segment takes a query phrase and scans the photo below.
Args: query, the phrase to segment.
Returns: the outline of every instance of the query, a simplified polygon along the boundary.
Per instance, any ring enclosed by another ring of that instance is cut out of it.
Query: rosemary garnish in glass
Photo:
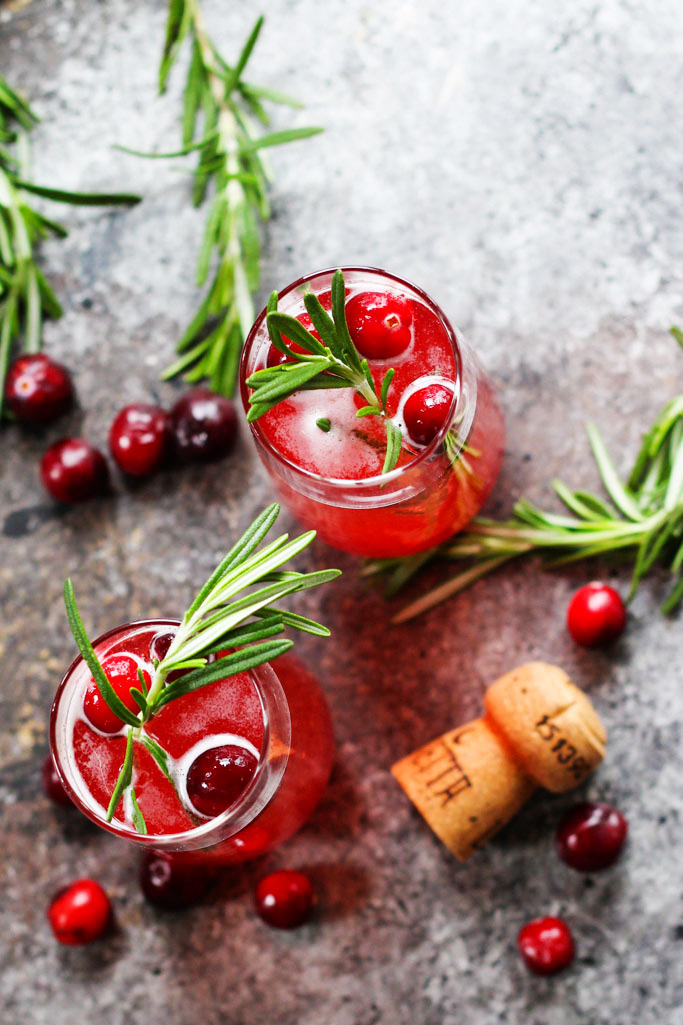
[[[42,325],[45,318],[59,318],[63,312],[54,292],[35,261],[35,245],[47,236],[66,237],[67,231],[64,226],[48,218],[30,204],[30,194],[53,201],[77,205],[131,205],[139,202],[140,197],[128,194],[109,194],[72,192],[40,185],[30,180],[29,135],[40,120],[28,103],[13,90],[4,78],[0,75],[0,418],[3,414],[4,384],[14,345],[23,337],[23,352],[30,354],[39,352],[42,344]]]
[[[387,448],[382,474],[394,469],[401,453],[402,437],[400,427],[387,415],[387,398],[394,375],[394,368],[386,370],[378,395],[367,360],[361,357],[349,333],[345,310],[345,285],[342,271],[338,270],[333,274],[331,291],[332,305],[331,315],[325,310],[317,296],[310,292],[304,295],[305,308],[321,341],[294,317],[278,312],[278,292],[272,292],[267,305],[267,327],[270,339],[275,348],[289,358],[287,362],[255,371],[245,382],[253,391],[249,398],[250,406],[247,416],[249,423],[257,420],[280,402],[301,390],[337,388],[353,388],[365,399],[366,405],[357,410],[356,417],[375,415],[384,417],[387,437]],[[291,349],[282,336],[306,350],[302,353]],[[329,419],[323,417],[317,422],[322,430],[329,430]]]
[[[667,403],[646,435],[626,482],[622,484],[597,428],[590,424],[586,430],[608,500],[584,490],[573,491],[560,481],[553,481],[554,490],[572,515],[561,515],[541,510],[523,499],[515,504],[513,518],[503,522],[476,517],[467,528],[445,543],[411,557],[373,561],[365,565],[363,575],[384,574],[387,579],[387,594],[394,595],[425,565],[435,559],[468,560],[471,565],[402,609],[392,621],[404,622],[442,602],[517,556],[537,552],[548,553],[548,565],[556,566],[621,550],[632,551],[633,571],[628,599],[632,598],[642,577],[659,564],[671,573],[671,589],[661,608],[666,614],[674,611],[683,600],[683,393]],[[683,332],[672,327],[673,335],[683,347]]]
[[[146,832],[132,785],[135,741],[142,742],[167,776],[167,752],[145,732],[145,723],[169,702],[209,684],[275,659],[294,645],[290,639],[272,639],[288,626],[318,636],[329,636],[329,629],[317,622],[280,608],[274,604],[287,595],[323,584],[339,576],[340,570],[331,569],[307,573],[281,569],[283,565],[309,545],[316,535],[310,531],[291,541],[286,533],[259,550],[259,546],[277,518],[280,506],[273,504],[260,514],[212,573],[187,610],[165,656],[156,664],[149,689],[139,671],[140,689],[130,689],[139,710],[137,714],[128,709],[111,686],[87,636],[78,611],[71,579],[65,582],[64,595],[68,620],[80,652],[90,670],[104,701],[126,727],[127,743],[123,765],[107,811],[107,822],[111,820],[125,791],[130,793],[136,830]],[[237,649],[211,662],[210,656],[226,649]],[[169,674],[179,671],[184,674],[168,683]]]
[[[257,20],[234,66],[225,62],[207,32],[199,0],[170,0],[165,42],[159,73],[159,88],[162,93],[186,37],[191,39],[191,57],[185,86],[182,125],[182,148],[176,153],[138,155],[152,157],[179,157],[196,151],[199,160],[194,174],[193,203],[200,206],[213,182],[214,192],[197,261],[197,285],[205,287],[214,257],[217,261],[212,279],[196,313],[177,344],[178,357],[161,375],[169,379],[183,372],[186,380],[194,382],[207,378],[214,391],[230,396],[235,390],[240,352],[255,317],[252,297],[259,285],[260,261],[258,221],[270,218],[268,190],[273,173],[259,152],[267,148],[318,134],[323,128],[307,127],[260,133],[259,126],[268,127],[271,121],[263,103],[268,102],[298,108],[302,105],[285,94],[248,83],[243,76],[263,24],[263,16]]]

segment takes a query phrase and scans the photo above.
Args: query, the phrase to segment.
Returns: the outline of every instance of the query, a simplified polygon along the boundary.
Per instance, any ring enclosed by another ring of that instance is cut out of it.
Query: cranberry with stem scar
[[[569,810],[562,818],[556,832],[556,845],[560,858],[575,870],[586,872],[600,871],[612,865],[618,858],[626,838],[628,829],[627,820],[617,809],[605,803],[595,802],[584,802]]]
[[[622,633],[626,622],[626,611],[624,603],[615,589],[599,581],[594,581],[578,589],[569,603],[567,614],[567,625],[570,633],[575,642],[586,647],[596,647],[613,641]]]
[[[302,924],[310,917],[315,901],[315,897],[311,881],[305,874],[291,870],[282,870],[270,874],[259,881],[255,893],[255,903],[258,914],[268,924],[277,928],[294,928]]]
[[[112,654],[102,661],[102,667],[109,682],[119,698],[130,711],[137,713],[140,709],[131,693],[131,688],[142,690],[138,674],[138,664],[132,656],[124,654]],[[123,722],[110,708],[102,696],[95,680],[92,679],[84,695],[83,706],[84,713],[91,725],[101,732],[107,734],[117,733],[123,727]],[[144,669],[142,673],[146,685],[149,689],[151,680],[148,672]]]
[[[432,383],[411,393],[403,406],[403,417],[406,428],[412,440],[420,445],[427,445],[433,440],[446,422],[453,402],[454,392],[441,383]]]
[[[221,458],[227,454],[234,445],[237,432],[237,417],[234,405],[229,399],[202,388],[194,388],[179,399],[173,407],[170,414],[173,436],[173,443],[177,456],[188,462],[210,462]]]
[[[66,412],[72,404],[74,395],[72,380],[66,367],[42,353],[35,353],[18,357],[11,365],[6,376],[4,393],[7,404],[18,420],[30,424],[42,424],[50,422]]]
[[[81,945],[91,942],[101,936],[108,926],[111,916],[111,905],[106,893],[96,881],[85,877],[74,882],[57,893],[47,911],[49,921],[56,938],[60,943],[68,945]]]
[[[350,335],[360,354],[369,359],[385,360],[400,355],[410,345],[413,314],[410,303],[403,297],[387,293],[365,292],[354,296],[346,302],[345,312]]]
[[[533,973],[541,975],[551,975],[567,967],[573,960],[575,953],[575,947],[571,931],[563,919],[548,916],[531,921],[520,930],[517,941],[519,950],[526,965]]]
[[[199,813],[208,817],[217,816],[234,804],[246,789],[255,773],[258,763],[257,757],[246,748],[231,743],[210,748],[202,752],[192,763],[187,774],[187,793],[192,804]]]
[[[43,455],[40,468],[41,480],[47,491],[57,500],[66,504],[76,504],[103,494],[107,487],[109,474],[105,460],[101,452],[84,439],[78,438],[63,438],[53,444]]]
[[[157,406],[141,403],[133,403],[120,410],[110,427],[109,438],[109,446],[113,457],[120,469],[131,476],[142,477],[152,474],[162,465],[170,439],[170,418],[164,410]]]
[[[203,898],[207,890],[208,880],[206,865],[189,861],[181,855],[156,851],[149,851],[144,854],[140,866],[139,880],[141,889],[146,899],[156,906],[171,910],[179,910],[197,903]]]

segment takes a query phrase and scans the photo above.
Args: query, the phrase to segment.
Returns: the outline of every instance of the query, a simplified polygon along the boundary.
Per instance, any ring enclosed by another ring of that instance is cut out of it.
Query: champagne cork
[[[538,784],[556,792],[568,790],[583,780],[604,757],[607,733],[588,699],[557,666],[531,662],[507,674],[492,684],[485,695],[485,716],[451,730],[394,764],[391,772],[440,840],[461,860],[465,861],[517,813]]]
[[[564,671],[556,666],[536,662],[528,664],[501,677],[488,688],[484,698],[486,713],[511,747],[529,777],[538,785],[557,793],[572,789],[586,778],[605,756],[606,732],[595,710],[584,692],[574,685]]]

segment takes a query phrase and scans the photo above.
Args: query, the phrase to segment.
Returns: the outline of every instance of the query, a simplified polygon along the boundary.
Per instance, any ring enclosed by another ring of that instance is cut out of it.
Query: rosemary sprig
[[[112,688],[88,638],[78,611],[71,580],[67,579],[64,590],[67,617],[79,650],[90,671],[105,702],[126,727],[127,745],[123,765],[107,811],[107,822],[111,820],[123,795],[132,786],[134,761],[133,740],[143,744],[168,776],[167,752],[145,732],[145,725],[155,713],[171,701],[219,680],[275,659],[294,645],[289,639],[270,640],[287,626],[319,636],[329,636],[329,629],[317,622],[279,608],[274,604],[285,596],[326,583],[341,574],[335,569],[306,573],[280,569],[283,565],[309,545],[316,534],[312,530],[291,541],[286,534],[258,549],[279,514],[279,506],[273,503],[260,514],[212,573],[187,610],[165,656],[156,666],[147,692],[140,672],[141,688],[131,690],[140,709],[138,715],[130,711]],[[140,831],[139,820],[144,823],[134,793],[130,790],[136,828]],[[222,658],[210,662],[210,656],[223,649],[237,649]],[[169,673],[179,671],[185,674],[168,683]]]
[[[321,341],[294,317],[278,312],[278,293],[272,292],[267,305],[267,327],[272,345],[289,358],[287,362],[257,370],[247,379],[247,385],[254,389],[249,398],[248,422],[254,422],[280,402],[301,390],[336,388],[353,388],[365,399],[366,405],[357,410],[356,416],[378,415],[384,417],[387,436],[387,449],[382,474],[394,469],[401,453],[402,439],[401,429],[387,415],[387,399],[394,372],[393,368],[386,370],[378,396],[367,359],[362,358],[351,339],[345,313],[345,285],[342,270],[336,270],[332,279],[332,316],[325,310],[317,296],[310,292],[303,297],[306,310]],[[282,336],[306,350],[302,353],[291,349]],[[329,420],[323,418],[317,422],[323,431],[329,429]]]
[[[444,544],[411,557],[379,560],[366,564],[363,575],[385,574],[388,594],[396,594],[421,568],[434,559],[469,560],[471,565],[405,607],[393,618],[395,623],[406,621],[437,605],[517,556],[539,551],[548,555],[553,566],[623,550],[632,552],[633,570],[628,600],[632,598],[641,579],[657,564],[671,572],[671,588],[661,610],[670,614],[683,602],[683,393],[667,403],[645,436],[627,481],[622,484],[596,426],[587,427],[592,452],[608,499],[582,490],[573,491],[560,481],[552,482],[556,493],[572,515],[561,515],[541,510],[523,499],[515,504],[513,517],[505,522],[476,517],[466,529]],[[683,345],[683,333],[673,328],[674,337]]]
[[[194,175],[193,202],[197,207],[205,200],[210,182],[215,187],[197,260],[197,285],[206,286],[213,261],[216,269],[196,313],[177,344],[178,357],[161,375],[169,379],[183,372],[186,380],[195,382],[207,377],[213,390],[230,396],[234,393],[241,347],[254,321],[253,295],[259,287],[260,244],[257,221],[270,218],[268,188],[273,174],[260,153],[267,148],[318,134],[323,128],[305,127],[260,134],[259,125],[267,128],[271,122],[263,102],[301,107],[297,101],[276,91],[250,84],[242,77],[263,25],[263,16],[257,20],[234,66],[228,65],[207,33],[199,0],[170,0],[165,42],[159,72],[160,92],[164,91],[170,71],[187,37],[191,40],[191,57],[185,86],[182,125],[182,147],[176,154],[138,154],[144,156],[181,156],[195,151],[199,158]]]
[[[41,350],[43,319],[61,317],[62,309],[50,285],[37,265],[35,254],[36,243],[49,236],[64,237],[68,234],[64,226],[48,218],[29,204],[30,194],[53,201],[79,205],[131,205],[139,202],[139,197],[128,194],[79,193],[40,185],[30,180],[29,135],[40,120],[27,103],[0,75],[0,418],[3,413],[4,381],[14,349],[21,338],[24,353],[35,353]]]

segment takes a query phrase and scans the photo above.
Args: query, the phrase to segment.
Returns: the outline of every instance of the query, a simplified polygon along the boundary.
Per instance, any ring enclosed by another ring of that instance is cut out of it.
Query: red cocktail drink
[[[333,759],[333,738],[328,708],[315,679],[298,658],[287,653],[268,664],[215,681],[170,702],[145,723],[134,741],[132,780],[109,823],[106,811],[123,763],[126,746],[125,724],[118,726],[109,709],[98,704],[91,673],[82,658],[76,658],[63,679],[53,705],[50,728],[52,752],[61,779],[76,805],[91,819],[114,834],[158,851],[193,852],[220,865],[256,857],[290,837],[309,818],[327,783]],[[179,624],[165,620],[129,624],[111,631],[94,642],[94,651],[111,681],[131,670],[151,677],[155,658],[162,658]],[[134,823],[138,809],[148,830],[143,835]],[[158,748],[166,754],[160,761]]]
[[[412,554],[438,544],[463,527],[477,512],[495,484],[502,460],[504,433],[502,415],[491,384],[462,335],[457,335],[440,309],[421,290],[394,276],[375,269],[351,268],[344,270],[347,318],[351,335],[361,355],[367,357],[377,395],[389,367],[395,371],[388,393],[385,416],[355,415],[366,402],[353,388],[302,390],[279,402],[250,425],[260,454],[281,499],[302,523],[312,528],[330,545],[364,556],[387,557]],[[249,406],[248,378],[255,372],[285,359],[271,344],[264,310],[249,335],[242,358],[241,387],[245,409]],[[332,271],[323,271],[299,280],[279,294],[278,311],[294,316],[307,328],[312,327],[302,297],[311,290],[329,310]],[[400,427],[404,442],[395,469],[381,473],[387,447],[386,418]],[[371,334],[379,316],[390,329],[386,338]],[[368,322],[370,334],[362,338]]]

